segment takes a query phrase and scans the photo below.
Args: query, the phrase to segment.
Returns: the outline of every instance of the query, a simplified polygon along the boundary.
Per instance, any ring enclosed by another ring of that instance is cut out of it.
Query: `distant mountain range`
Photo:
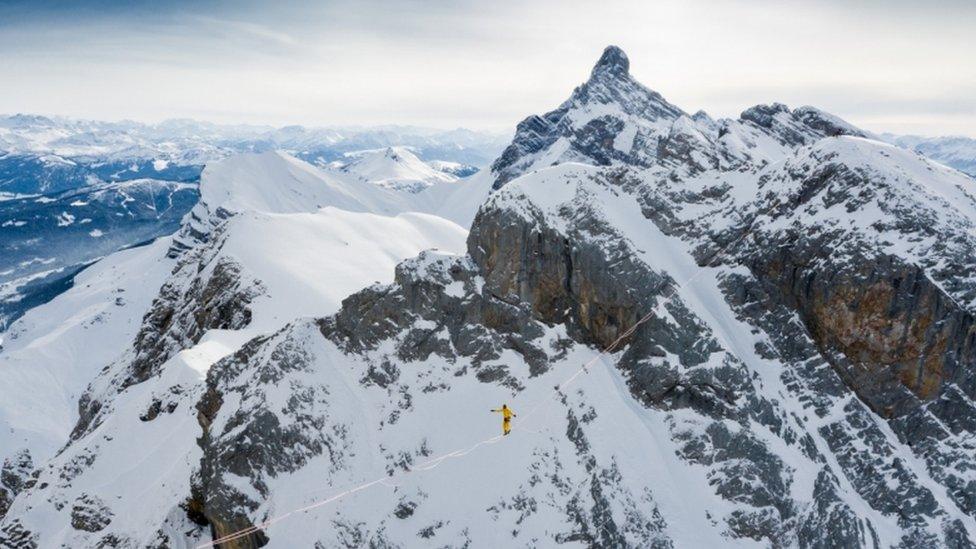
[[[447,131],[415,127],[389,126],[366,128],[329,128],[234,126],[184,120],[172,120],[152,125],[133,122],[101,122],[18,114],[0,118],[0,194],[42,194],[104,182],[147,178],[174,181],[194,181],[205,164],[238,153],[280,150],[319,166],[348,159],[348,154],[394,146],[407,148],[420,159],[452,162],[479,167],[487,165],[507,143],[508,135],[458,129]]]

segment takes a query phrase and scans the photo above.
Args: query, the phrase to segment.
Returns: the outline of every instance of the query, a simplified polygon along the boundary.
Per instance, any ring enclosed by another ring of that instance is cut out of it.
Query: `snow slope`
[[[175,263],[163,255],[169,244],[168,239],[162,239],[150,245],[115,253],[77,275],[74,286],[54,300],[32,310],[14,324],[4,335],[0,364],[3,379],[0,411],[0,451],[5,459],[22,449],[28,449],[35,464],[42,463],[63,445],[76,421],[78,400],[87,385],[103,367],[118,358],[130,344],[138,329],[142,318]]]
[[[427,189],[426,194],[432,197],[433,213],[439,216],[453,221],[465,227],[470,227],[481,205],[491,193],[495,175],[489,170],[483,170],[455,183],[451,183],[436,185]]]
[[[390,280],[396,263],[425,249],[438,249],[453,252],[462,251],[467,231],[454,223],[429,214],[407,213],[390,216],[361,212],[350,212],[334,206],[328,206],[314,213],[273,214],[250,212],[236,216],[229,221],[222,244],[221,255],[232,258],[265,287],[266,293],[252,302],[253,312],[251,328],[264,332],[275,330],[294,318],[322,315],[337,310],[343,298],[371,283]]]
[[[188,215],[176,240],[177,249],[188,248],[205,239],[215,225],[239,211],[274,212],[280,213],[313,212],[325,206],[332,206],[349,211],[393,215],[406,212],[443,213],[442,204],[455,193],[474,195],[486,191],[462,182],[436,184],[417,192],[385,188],[345,173],[319,168],[284,153],[274,152],[240,155],[213,164],[204,170],[203,178],[208,182],[201,189],[201,199]],[[474,213],[467,207],[461,215],[449,217],[464,227],[469,226]]]

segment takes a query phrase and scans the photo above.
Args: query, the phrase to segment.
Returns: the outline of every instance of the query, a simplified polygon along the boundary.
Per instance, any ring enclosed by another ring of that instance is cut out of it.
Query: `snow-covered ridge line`
[[[349,211],[393,215],[406,212],[423,212],[441,215],[468,227],[476,208],[487,192],[481,173],[460,181],[455,177],[441,172],[436,181],[428,181],[420,188],[400,188],[378,184],[365,176],[360,177],[348,171],[319,168],[280,151],[239,155],[211,164],[202,172],[201,199],[184,220],[182,229],[175,239],[171,254],[176,255],[205,240],[210,231],[229,217],[240,212],[292,213],[311,212],[330,206]]]

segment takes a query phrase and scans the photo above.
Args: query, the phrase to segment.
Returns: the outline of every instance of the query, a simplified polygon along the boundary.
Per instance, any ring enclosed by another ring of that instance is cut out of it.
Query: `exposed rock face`
[[[823,137],[835,137],[845,135],[860,137],[867,137],[866,133],[835,117],[812,107],[801,107],[792,111],[785,105],[778,102],[768,105],[757,105],[746,110],[741,114],[740,120],[754,124],[765,130],[783,144],[792,147],[810,144]]]
[[[166,284],[144,320],[144,324],[136,339],[135,346],[137,354],[131,364],[131,377],[126,383],[139,383],[155,373],[159,366],[177,351],[190,346],[198,341],[205,331],[211,329],[241,329],[249,324],[251,315],[248,304],[262,292],[260,282],[242,279],[241,266],[227,257],[218,257],[212,265],[193,261],[180,269],[203,269],[211,272],[193,278],[189,286],[185,287],[181,278]]]
[[[72,437],[77,437],[91,430],[98,422],[105,400],[115,393],[159,374],[159,368],[176,353],[197,343],[206,331],[212,329],[242,329],[251,322],[250,302],[265,292],[261,282],[248,275],[234,259],[220,254],[223,238],[219,229],[212,241],[195,249],[182,259],[146,314],[131,351],[119,363],[117,369],[106,369],[101,380],[95,382],[82,397],[79,404],[80,418]]]
[[[822,244],[800,242],[788,249],[780,248],[768,263],[753,265],[800,313],[816,342],[827,351],[839,351],[833,362],[848,384],[878,413],[886,417],[901,416],[920,403],[936,399],[948,383],[970,384],[971,368],[976,362],[973,316],[945,296],[918,268],[891,257],[866,260],[850,273],[827,268]]]
[[[5,460],[0,469],[0,519],[6,514],[13,499],[25,486],[29,481],[31,472],[35,467],[29,451],[23,450],[10,459]]]
[[[787,227],[773,231],[760,227],[756,241],[745,253],[750,270],[800,314],[814,340],[818,343],[850,386],[878,413],[886,417],[901,417],[919,404],[937,399],[950,384],[976,396],[972,372],[976,363],[976,330],[971,307],[976,283],[949,265],[973,257],[974,241],[960,235],[937,244],[941,253],[934,257],[916,256],[910,248],[908,257],[894,255],[891,242],[900,239],[921,243],[972,226],[972,222],[947,214],[936,223],[925,209],[906,207],[900,174],[886,174],[875,164],[847,165],[840,161],[848,145],[813,151],[814,163],[798,162],[787,167],[782,177],[790,182],[789,193],[764,213],[773,223],[787,219]],[[855,212],[874,209],[884,212],[887,216],[855,223],[838,223],[823,214],[833,211]],[[921,265],[933,265],[936,260],[944,267],[927,271]],[[826,221],[815,224],[803,220],[820,216]]]
[[[673,167],[685,176],[696,174],[710,169],[719,168],[721,160],[717,153],[715,145],[708,131],[714,123],[710,120],[702,121],[700,126],[689,118],[682,116],[676,120],[670,129],[668,134],[659,141],[657,154],[661,164]]]
[[[469,237],[469,253],[485,278],[485,291],[510,303],[525,303],[530,307],[533,317],[549,324],[567,324],[574,338],[605,348],[636,323],[643,312],[654,308],[660,296],[669,290],[670,280],[635,259],[619,233],[600,213],[586,195],[580,195],[569,213],[573,228],[565,232],[555,230],[540,211],[529,210],[528,217],[490,200],[479,213]],[[674,352],[690,360],[697,352],[689,342],[694,340],[695,325],[688,325],[690,339],[674,345]],[[607,177],[602,183],[611,187],[619,183]],[[652,318],[650,327],[658,321]]]
[[[500,295],[482,291],[484,281],[478,274],[476,266],[468,259],[444,257],[432,252],[424,252],[416,260],[403,263],[397,267],[395,289],[376,287],[353,295],[344,302],[342,311],[333,318],[322,320],[321,333],[350,352],[372,350],[382,341],[407,330],[404,341],[410,341],[396,353],[401,360],[423,360],[432,354],[451,356],[458,354],[471,358],[472,366],[478,369],[487,362],[499,359],[506,348],[521,353],[531,369],[545,369],[544,351],[533,346],[532,341],[542,335],[542,330],[530,314]],[[414,325],[420,320],[436,323],[426,329],[416,329]],[[443,329],[447,330],[448,342],[436,336]],[[497,372],[493,371],[482,376],[494,376]]]
[[[90,532],[97,532],[102,530],[110,524],[112,519],[112,515],[109,509],[97,497],[85,495],[77,500],[72,507],[71,515],[72,519],[71,524],[75,529]]]
[[[36,549],[39,547],[37,541],[38,535],[27,530],[17,518],[4,523],[0,530],[0,541],[3,541],[5,547],[9,547],[12,549]]]

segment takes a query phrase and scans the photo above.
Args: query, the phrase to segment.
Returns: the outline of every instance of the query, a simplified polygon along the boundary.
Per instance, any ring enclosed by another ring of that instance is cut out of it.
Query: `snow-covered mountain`
[[[363,547],[552,547],[972,547],[976,541],[976,277],[976,189],[963,173],[890,145],[816,108],[758,104],[733,120],[688,113],[632,79],[624,52],[609,46],[586,81],[556,110],[526,119],[490,170],[411,193],[377,186],[345,172],[326,172],[283,153],[248,155],[209,165],[202,175],[200,200],[174,238],[110,256],[84,272],[80,284],[18,320],[2,354],[0,543],[14,547]],[[495,408],[505,402],[516,411],[512,435],[502,436]]]
[[[419,190],[394,188],[339,170],[318,168],[285,153],[275,151],[236,156],[210,165],[203,171],[200,200],[187,215],[173,241],[170,255],[176,256],[209,240],[210,234],[236,213],[258,210],[286,213],[315,212],[329,206],[348,211],[395,215],[406,212],[421,212],[433,214],[464,226],[469,225],[476,209],[469,204],[482,202],[489,192],[485,183],[490,177],[477,175],[469,179],[442,181]]]
[[[900,136],[885,133],[882,137],[889,142],[917,152],[946,165],[954,168],[976,178],[976,139],[960,136],[932,137],[910,136],[912,135]]]
[[[383,187],[415,193],[439,183],[449,183],[457,181],[459,172],[470,174],[476,172],[476,168],[455,163],[442,161],[426,163],[405,147],[389,147],[384,149],[365,151],[352,155],[348,162],[341,163],[336,167],[344,172],[356,175],[362,180],[372,182]]]

